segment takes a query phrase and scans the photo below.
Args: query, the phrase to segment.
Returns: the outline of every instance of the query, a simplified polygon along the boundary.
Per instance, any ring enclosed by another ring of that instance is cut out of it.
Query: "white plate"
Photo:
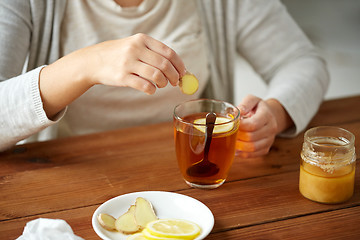
[[[175,218],[188,220],[198,224],[201,228],[201,234],[195,239],[198,240],[204,239],[212,230],[214,223],[214,216],[208,207],[199,201],[195,199],[185,195],[170,192],[156,191],[146,191],[142,192],[136,192],[123,195],[110,199],[97,208],[92,217],[92,224],[94,229],[98,236],[105,240],[124,240],[130,235],[126,235],[116,232],[107,231],[100,226],[97,220],[98,214],[103,213],[109,214],[116,218],[120,216],[127,211],[130,205],[134,204],[137,197],[142,197],[151,202],[158,218]]]

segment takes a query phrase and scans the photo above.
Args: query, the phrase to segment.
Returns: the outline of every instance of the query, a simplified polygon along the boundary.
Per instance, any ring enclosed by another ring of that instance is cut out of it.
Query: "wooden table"
[[[91,217],[96,208],[108,199],[127,193],[148,190],[158,190],[176,192],[196,198],[208,206],[214,214],[215,223],[212,233],[205,239],[360,239],[360,186],[359,161],[357,161],[356,183],[354,196],[345,203],[334,205],[319,204],[306,199],[298,192],[299,158],[304,134],[292,139],[277,139],[269,154],[265,158],[247,159],[236,158],[227,181],[223,186],[214,190],[201,190],[189,188],[182,179],[178,169],[174,150],[172,122],[148,126],[144,126],[96,134],[18,146],[0,154],[0,239],[15,239],[21,235],[26,222],[38,218],[60,218],[68,222],[76,234],[88,240],[99,239],[91,227]],[[324,102],[318,113],[308,126],[331,125],[345,128],[354,133],[356,138],[357,159],[360,152],[360,96]]]

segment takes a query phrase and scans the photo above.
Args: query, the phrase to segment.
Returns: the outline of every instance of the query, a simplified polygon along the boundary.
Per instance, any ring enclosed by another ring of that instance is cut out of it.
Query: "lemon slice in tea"
[[[224,117],[216,117],[215,125],[214,128],[213,133],[224,133],[228,132],[232,130],[234,126],[234,122],[231,122],[232,119]],[[205,134],[206,128],[206,118],[200,118],[195,120],[194,119],[194,124],[203,124],[201,125],[195,125],[195,129],[196,128],[202,132],[204,132]],[[218,124],[220,125],[217,125]]]
[[[161,219],[151,222],[147,225],[146,229],[150,234],[150,235],[158,237],[161,239],[165,239],[169,238],[176,239],[194,239],[200,234],[201,230],[199,226],[197,224],[190,221],[179,219]]]

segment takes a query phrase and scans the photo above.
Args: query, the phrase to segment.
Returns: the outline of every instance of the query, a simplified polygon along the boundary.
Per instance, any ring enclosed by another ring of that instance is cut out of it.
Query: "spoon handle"
[[[211,142],[212,138],[212,134],[213,132],[214,126],[216,119],[216,114],[213,112],[209,112],[206,116],[206,133],[205,138],[206,136],[205,142],[204,157],[204,161],[208,161],[208,155]]]

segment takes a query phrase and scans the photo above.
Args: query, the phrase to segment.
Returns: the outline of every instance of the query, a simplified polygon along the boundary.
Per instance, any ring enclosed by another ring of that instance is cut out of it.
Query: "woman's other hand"
[[[260,98],[251,95],[247,95],[238,106],[241,112],[242,119],[240,123],[237,139],[237,149],[236,155],[245,158],[259,157],[265,155],[269,152],[270,148],[274,142],[276,135],[291,126],[293,123],[287,112],[280,103],[275,99],[270,99],[265,101]]]

